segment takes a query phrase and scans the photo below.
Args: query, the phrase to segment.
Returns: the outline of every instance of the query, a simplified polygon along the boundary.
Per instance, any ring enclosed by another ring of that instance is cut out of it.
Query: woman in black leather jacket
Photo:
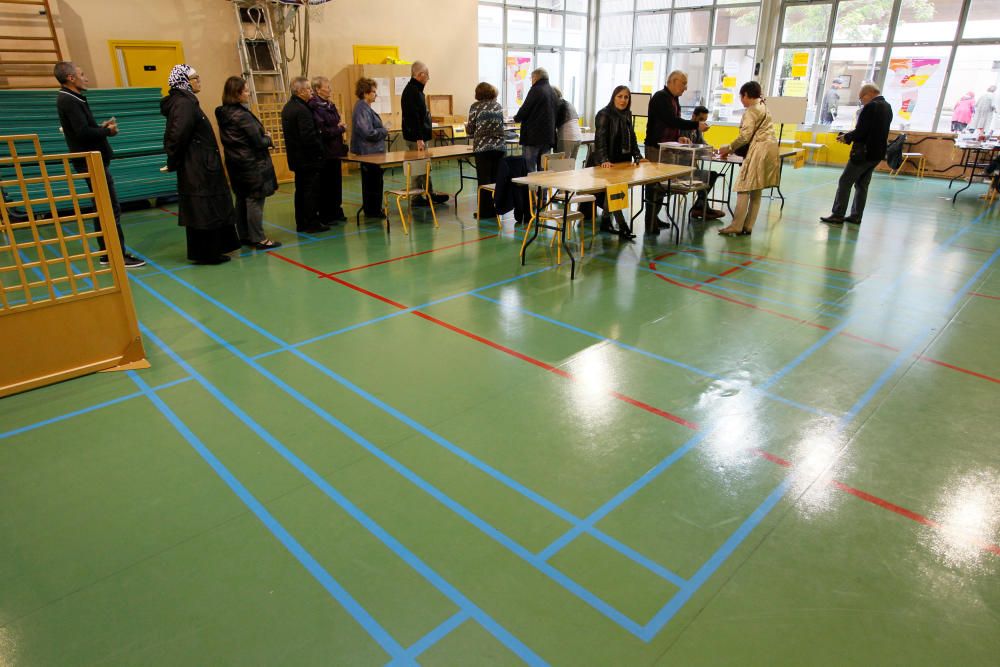
[[[272,138],[248,107],[250,93],[246,82],[242,77],[232,76],[225,83],[222,97],[223,105],[214,109],[223,146],[226,166],[232,188],[236,195],[236,228],[242,244],[264,250],[280,247],[282,243],[268,239],[263,231],[263,211],[265,199],[277,191],[277,181],[269,151],[272,144]]]
[[[640,152],[635,136],[632,117],[630,110],[631,98],[630,90],[627,86],[621,85],[614,89],[611,100],[608,105],[597,113],[595,121],[595,134],[594,147],[587,161],[587,166],[609,168],[621,163],[646,162]],[[605,232],[617,232],[620,237],[628,239],[634,238],[622,212],[615,210],[614,215],[617,226],[617,230],[612,227],[610,214],[604,209],[601,222],[601,230]],[[598,195],[597,205],[603,209],[605,205],[603,195]]]

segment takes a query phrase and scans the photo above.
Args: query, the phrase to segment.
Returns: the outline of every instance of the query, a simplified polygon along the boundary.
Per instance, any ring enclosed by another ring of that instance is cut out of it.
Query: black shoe
[[[124,256],[124,264],[127,269],[134,268],[138,268],[146,265],[146,262],[143,260],[126,253]]]
[[[425,196],[419,196],[418,197],[414,197],[412,201],[412,205],[418,207],[428,207],[430,204]]]
[[[846,223],[849,223],[859,225],[861,224],[861,220],[858,218],[851,216],[847,216],[842,220]]]
[[[295,230],[299,233],[310,234],[320,233],[324,232],[329,231],[330,227],[320,224],[315,225]]]
[[[200,265],[217,265],[225,263],[231,261],[231,257],[227,255],[220,255],[214,259],[210,260],[199,260],[194,262],[195,264]]]
[[[821,222],[829,224],[841,224],[845,222],[845,218],[841,216],[835,215],[828,216],[819,218]]]
[[[432,193],[431,198],[434,204],[446,204],[449,200],[449,195],[442,193]]]
[[[333,215],[331,219],[333,223],[340,222],[346,222],[347,218],[343,211],[341,211]]]

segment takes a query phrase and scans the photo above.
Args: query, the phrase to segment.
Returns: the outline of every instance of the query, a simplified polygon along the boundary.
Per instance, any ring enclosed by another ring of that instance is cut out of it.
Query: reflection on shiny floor
[[[533,244],[524,268],[517,260],[521,228],[476,222],[468,192],[445,210],[438,230],[420,210],[411,235],[351,222],[322,235],[294,234],[289,185],[267,202],[268,235],[286,244],[272,253],[253,251],[222,267],[188,266],[172,206],[125,214],[129,244],[150,265],[130,274],[152,369],[135,373],[101,374],[5,399],[0,409],[0,665],[141,664],[517,664],[615,665],[824,664],[991,665],[1000,653],[1000,460],[997,449],[1000,354],[993,338],[1000,324],[1000,213],[969,196],[950,206],[946,181],[875,178],[862,226],[827,227],[816,220],[828,210],[839,171],[813,167],[785,171],[785,210],[771,200],[750,237],[720,238],[715,224],[695,223],[681,244],[591,237],[575,281],[547,243]],[[344,184],[351,211],[360,199],[356,175]],[[457,171],[442,169],[435,185],[457,189]]]

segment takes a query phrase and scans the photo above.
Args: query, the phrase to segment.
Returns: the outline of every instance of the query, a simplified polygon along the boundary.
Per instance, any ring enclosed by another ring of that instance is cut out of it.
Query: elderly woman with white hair
[[[200,77],[193,67],[181,63],[172,69],[168,81],[170,88],[168,95],[160,101],[161,113],[167,118],[164,136],[164,147],[167,157],[167,170],[177,172],[177,186],[179,198],[178,223],[186,229],[188,259],[198,264],[220,264],[231,260],[227,254],[238,249],[240,244],[235,225],[235,210],[214,131],[207,117],[201,109],[196,95],[201,91]]]

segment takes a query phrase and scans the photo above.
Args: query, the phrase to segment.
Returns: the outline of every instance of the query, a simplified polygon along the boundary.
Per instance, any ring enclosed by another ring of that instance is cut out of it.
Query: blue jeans
[[[527,169],[529,173],[537,171],[540,169],[541,156],[551,151],[551,146],[527,145],[522,145],[522,152],[527,164]]]

